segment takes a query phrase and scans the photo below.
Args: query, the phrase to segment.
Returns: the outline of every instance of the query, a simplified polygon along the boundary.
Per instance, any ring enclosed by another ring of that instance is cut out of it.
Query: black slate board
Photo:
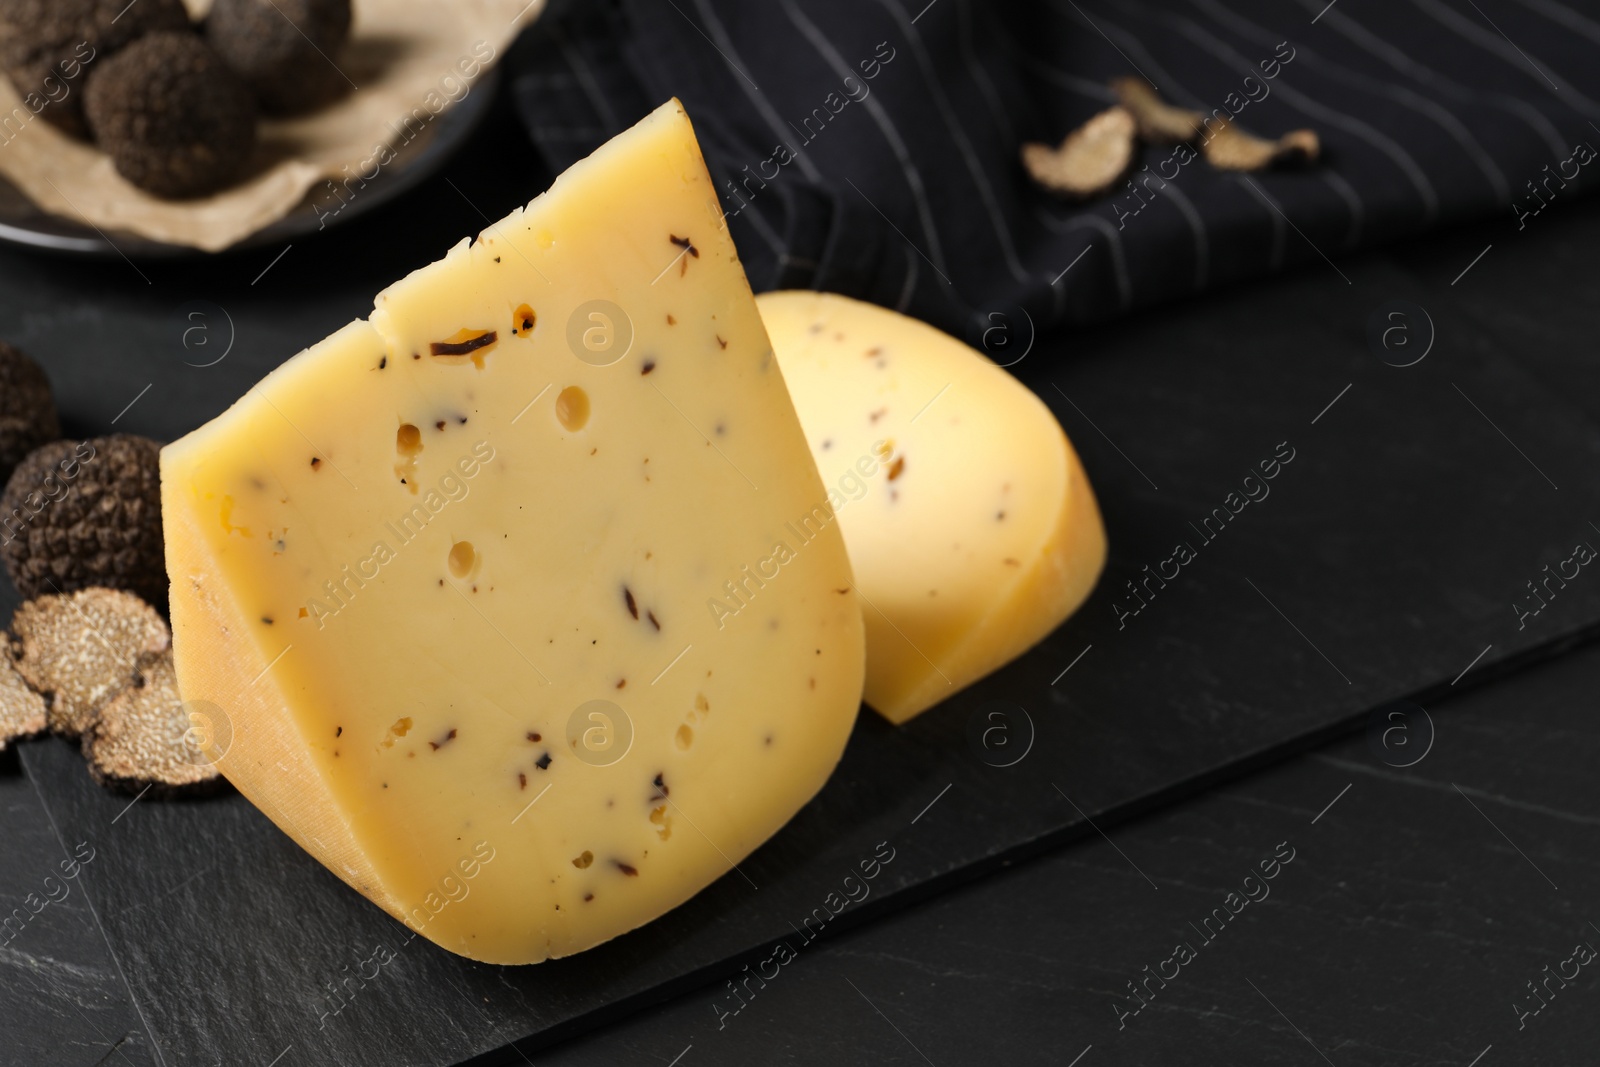
[[[136,1067],[154,1064],[149,1039],[100,930],[93,903],[79,880],[86,869],[103,857],[84,839],[61,839],[12,748],[0,753],[0,824],[5,853],[0,868],[0,1050],[0,1063],[44,1067],[78,1067],[120,1054],[123,1062]]]
[[[1589,965],[1568,985],[1552,980],[1542,1010],[1524,983],[1540,982],[1583,942],[1600,947],[1593,906],[1600,866],[1594,846],[1600,811],[1593,770],[1600,758],[1593,694],[1600,681],[1600,646],[1591,645],[1555,662],[1429,706],[1438,738],[1429,756],[1408,769],[1385,764],[1357,734],[1137,820],[1102,824],[1112,843],[1095,836],[809,949],[765,984],[752,981],[745,1008],[725,1018],[718,1010],[732,999],[721,982],[538,1055],[539,1067],[666,1063],[693,1046],[678,1067],[726,1067],[869,1063],[886,1067],[1067,1067],[1146,1067],[1199,1064],[1371,1067],[1568,1067],[1591,1063],[1600,1032],[1599,992]],[[1129,987],[1159,968],[1171,981],[1150,981],[1151,1004],[1127,1019]],[[1296,852],[1271,882],[1244,882],[1284,842]],[[1213,909],[1247,888],[1257,897],[1217,934]],[[1190,944],[1197,957],[1176,971],[1168,959],[1177,944]],[[1209,917],[1213,932],[1209,944],[1195,930]]]
[[[898,731],[865,715],[839,771],[815,803],[742,867],[759,889],[732,875],[652,926],[575,959],[519,970],[472,965],[414,940],[299,851],[238,797],[197,804],[128,803],[89,784],[74,753],[54,741],[26,746],[22,757],[66,837],[110,842],[83,879],[166,1062],[448,1064],[532,1033],[523,1050],[625,1013],[644,1000],[695,984],[792,931],[884,839],[897,851],[864,906],[847,908],[834,929],[1051,842],[1092,832],[1078,813],[1126,815],[1325,736],[1386,698],[1447,684],[1472,663],[1466,684],[1600,620],[1600,582],[1578,582],[1520,633],[1509,603],[1543,564],[1565,557],[1595,511],[1582,479],[1600,454],[1600,439],[1562,399],[1536,386],[1457,317],[1438,319],[1439,342],[1425,361],[1404,370],[1382,364],[1364,340],[1366,316],[1386,301],[1415,294],[1409,279],[1373,263],[1305,275],[1075,338],[1041,342],[1015,370],[1054,405],[1096,480],[1114,548],[1110,572],[1086,610],[1034,652],[974,690]],[[1168,555],[1174,542],[1285,439],[1297,457],[1150,607],[1120,630],[1111,606],[1123,581]],[[967,741],[971,714],[998,699],[1026,709],[1037,732],[1031,752],[1012,768],[988,767]],[[134,408],[127,425],[170,436],[212,415],[234,394],[189,373],[190,408]],[[325,987],[358,970],[380,944],[400,954],[339,1013],[331,1015]],[[294,325],[316,329],[316,309]]]

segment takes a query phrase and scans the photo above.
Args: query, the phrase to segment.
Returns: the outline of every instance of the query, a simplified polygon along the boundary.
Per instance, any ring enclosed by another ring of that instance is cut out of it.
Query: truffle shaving
[[[1039,143],[1026,143],[1022,149],[1022,162],[1034,180],[1054,192],[1077,198],[1089,197],[1107,190],[1130,167],[1134,154],[1136,126],[1134,116],[1125,108],[1118,106],[1101,112],[1067,136],[1060,146],[1055,148]]]
[[[190,721],[177,686],[171,649],[141,659],[130,684],[114,697],[84,734],[82,747],[92,776],[103,785],[135,793],[150,791],[161,794],[206,792],[222,784],[217,768],[190,742]]]
[[[1266,140],[1248,133],[1232,123],[1226,123],[1201,145],[1206,161],[1219,170],[1244,171],[1258,171],[1279,163],[1302,164],[1315,161],[1321,152],[1319,138],[1312,129],[1291,130],[1276,140]]]
[[[1125,77],[1111,80],[1110,85],[1121,105],[1134,116],[1140,137],[1156,145],[1198,141],[1208,162],[1220,170],[1258,171],[1277,163],[1304,163],[1316,160],[1320,153],[1319,138],[1313,130],[1305,129],[1292,131],[1275,140],[1262,139],[1246,132],[1220,112],[1209,118],[1203,112],[1177,107],[1165,102],[1149,83],[1137,78]]]
[[[47,705],[43,697],[31,690],[7,657],[0,657],[0,751],[12,741],[37,734],[47,726]]]
[[[1111,80],[1110,86],[1122,107],[1133,115],[1140,137],[1153,144],[1175,144],[1194,140],[1204,127],[1205,115],[1201,112],[1177,107],[1162,100],[1153,87],[1139,78],[1123,77]]]
[[[102,708],[129,680],[141,656],[165,652],[170,646],[170,631],[155,610],[131,593],[95,587],[70,594],[45,596],[23,603],[12,620],[12,654],[16,670],[30,687],[49,698],[49,728],[69,736],[79,736],[92,724]]]

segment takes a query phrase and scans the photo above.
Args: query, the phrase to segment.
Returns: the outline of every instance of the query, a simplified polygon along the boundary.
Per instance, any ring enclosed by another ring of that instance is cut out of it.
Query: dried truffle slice
[[[216,0],[205,22],[206,40],[249,86],[264,111],[276,115],[299,114],[327,104],[349,90],[351,83],[338,67],[339,52],[349,36],[352,15],[349,0]]]
[[[159,33],[145,36],[111,57],[96,63],[85,94],[86,115],[97,144],[110,156],[118,172],[131,183],[155,195],[168,198],[199,197],[227,187],[242,171],[256,143],[256,105],[248,87],[211,48],[191,33]]]
[[[1043,186],[1058,193],[1079,198],[1092,196],[1109,188],[1130,166],[1134,155],[1136,123],[1132,114],[1118,105],[1096,115],[1072,133],[1056,149],[1036,142],[1022,146],[1022,160],[1030,175]]]
[[[121,434],[82,442],[56,441],[33,452],[15,469],[0,500],[0,556],[17,590],[27,598],[98,586],[132,591],[158,607],[165,605],[168,595],[162,534],[159,475],[159,443],[143,437]]]
[[[0,480],[8,479],[15,468],[29,453],[44,444],[60,437],[59,417],[48,379],[36,362],[14,347],[0,340]],[[0,538],[7,535],[1,530]]]
[[[1111,80],[1110,86],[1122,107],[1133,115],[1140,136],[1153,144],[1174,144],[1193,140],[1202,131],[1205,118],[1204,113],[1174,106],[1162,100],[1154,88],[1142,79],[1124,77]]]
[[[1308,129],[1290,131],[1276,140],[1266,140],[1247,133],[1232,122],[1224,124],[1207,140],[1202,143],[1202,153],[1211,165],[1221,170],[1258,171],[1278,163],[1303,164],[1315,161],[1320,153],[1320,143],[1317,133]]]
[[[0,0],[0,64],[23,100],[24,107],[69,133],[85,137],[89,132],[83,109],[83,79],[94,64],[147,33],[187,31],[190,23],[182,0],[75,0]]]
[[[47,705],[45,699],[29,687],[7,657],[0,656],[0,751],[12,740],[29,737],[42,731],[47,726]]]
[[[191,724],[177,685],[171,649],[141,658],[130,682],[105,707],[83,735],[82,748],[92,776],[103,785],[135,793],[165,794],[210,792],[223,782],[215,766],[189,741]]]
[[[60,596],[45,596],[23,603],[12,620],[12,653],[17,671],[32,688],[50,698],[48,718],[51,729],[69,736],[78,736],[88,728],[106,702],[128,683],[141,656],[158,654],[170,648],[170,631],[155,610],[131,593],[97,588]]]

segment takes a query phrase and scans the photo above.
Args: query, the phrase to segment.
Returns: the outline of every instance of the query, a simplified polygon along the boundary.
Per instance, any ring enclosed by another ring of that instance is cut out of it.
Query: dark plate
[[[498,68],[492,68],[480,80],[477,88],[447,110],[420,135],[395,151],[395,161],[384,169],[383,180],[325,221],[315,210],[311,195],[287,215],[236,243],[230,249],[277,245],[347,222],[389,202],[438,172],[478,125],[495,99],[499,77]],[[0,242],[59,253],[103,258],[136,257],[143,259],[204,256],[213,254],[191,247],[166,243],[119,231],[103,233],[74,219],[41,210],[12,184],[0,177]]]

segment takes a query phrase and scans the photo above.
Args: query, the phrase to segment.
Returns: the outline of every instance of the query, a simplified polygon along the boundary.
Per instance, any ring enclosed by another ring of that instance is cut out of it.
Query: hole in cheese
[[[403,422],[398,429],[396,435],[396,447],[400,460],[394,468],[396,478],[403,484],[407,485],[411,494],[416,494],[418,490],[416,474],[416,458],[423,449],[420,431],[415,425]]]
[[[424,447],[418,427],[409,423],[404,423],[398,429],[396,437],[396,447],[399,454],[406,457],[413,457],[420,453]]]
[[[448,566],[453,576],[459,579],[467,577],[472,571],[476,562],[476,555],[474,547],[469,541],[464,540],[453,543],[448,555]]]
[[[683,750],[687,750],[692,747],[694,739],[694,732],[692,727],[686,723],[680,725],[676,731],[675,742],[678,749]]]
[[[558,420],[567,430],[576,432],[581,429],[588,423],[590,408],[588,397],[584,390],[576,386],[571,386],[562,390],[556,399],[555,410]]]

